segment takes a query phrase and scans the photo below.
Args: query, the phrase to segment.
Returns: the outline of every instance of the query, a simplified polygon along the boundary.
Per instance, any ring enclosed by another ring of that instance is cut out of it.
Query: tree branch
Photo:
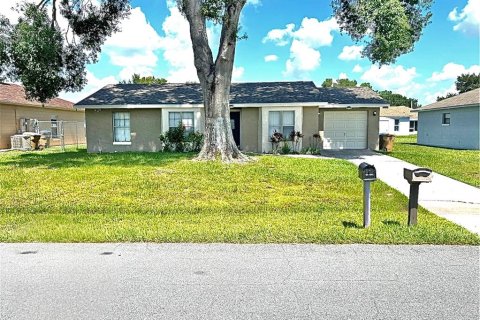
[[[200,0],[183,0],[183,9],[190,26],[190,33],[194,54],[194,64],[197,70],[197,74],[202,85],[208,84],[214,70],[213,55],[209,46],[206,28],[206,21],[201,11],[202,1]]]
[[[51,0],[42,0],[38,3],[37,8],[41,9],[45,7],[44,6]]]
[[[233,70],[233,64],[237,40],[238,26],[241,12],[247,0],[235,0],[226,5],[222,28],[218,53],[215,63],[216,70],[228,68],[228,74],[231,74]]]
[[[52,0],[52,15],[51,28],[54,29],[56,21],[56,0]]]

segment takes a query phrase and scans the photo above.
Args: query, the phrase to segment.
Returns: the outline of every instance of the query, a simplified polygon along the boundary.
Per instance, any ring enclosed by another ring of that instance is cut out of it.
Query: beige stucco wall
[[[240,121],[240,146],[243,151],[250,152],[259,152],[259,138],[258,140],[260,129],[259,108],[244,108],[241,110]]]
[[[42,121],[50,121],[52,116],[56,116],[57,120],[81,122],[85,122],[85,114],[83,110],[67,110],[45,107],[37,107],[23,106],[0,104],[0,149],[10,148],[10,137],[15,134],[17,134],[20,126],[20,118],[35,119]],[[75,141],[71,140],[65,141],[66,144],[75,143]],[[67,128],[67,132],[65,134],[69,133]]]
[[[367,111],[367,145],[369,149],[374,150],[378,150],[379,146],[379,120],[380,108],[365,107],[367,108],[355,108],[351,111]],[[348,111],[347,109],[331,108],[319,108],[318,125],[319,131],[324,131],[324,111]],[[320,141],[320,146],[322,149],[323,145]],[[376,115],[373,114],[376,113]]]
[[[98,111],[87,108],[86,113],[87,141],[87,148],[88,152],[118,152],[135,151],[153,152],[161,150],[161,143],[159,137],[162,132],[162,109],[131,109],[127,110],[105,109]],[[131,140],[131,145],[122,145],[114,144],[113,139],[113,112],[130,112]]]
[[[318,107],[303,107],[303,124],[302,133],[304,134],[303,143],[303,148],[310,147],[315,147],[314,142],[313,135],[318,134],[319,130],[319,123],[318,119],[319,115],[319,111]]]

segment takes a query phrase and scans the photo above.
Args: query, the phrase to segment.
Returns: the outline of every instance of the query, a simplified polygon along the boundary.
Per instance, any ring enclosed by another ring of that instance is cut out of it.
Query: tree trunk
[[[205,123],[204,142],[203,146],[197,158],[199,160],[212,160],[219,159],[227,163],[248,161],[248,157],[241,153],[236,144],[233,137],[230,119],[229,92],[230,88],[229,81],[222,81],[225,83],[213,83],[204,90]]]
[[[194,62],[203,91],[205,115],[205,121],[204,144],[196,160],[213,160],[220,159],[224,162],[244,162],[250,159],[241,153],[234,140],[231,127],[229,100],[239,19],[241,11],[247,0],[235,0],[226,5],[222,20],[222,30],[217,58],[214,63],[212,53],[208,43],[205,18],[202,13],[202,0],[183,0],[181,9],[185,14],[190,26],[190,33],[194,54]]]

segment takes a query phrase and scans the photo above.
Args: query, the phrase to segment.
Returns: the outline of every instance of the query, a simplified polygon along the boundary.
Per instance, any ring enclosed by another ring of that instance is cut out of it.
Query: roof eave
[[[475,104],[459,105],[453,106],[437,107],[429,108],[428,106],[424,108],[415,109],[414,112],[418,112],[431,111],[449,109],[464,108],[471,107],[480,106],[480,103],[473,103]]]

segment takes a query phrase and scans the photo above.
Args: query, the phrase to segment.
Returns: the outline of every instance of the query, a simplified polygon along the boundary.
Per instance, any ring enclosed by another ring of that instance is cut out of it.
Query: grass
[[[433,171],[474,186],[480,187],[480,150],[461,150],[417,145],[417,135],[410,136],[400,136],[396,137],[393,151],[388,155],[401,159],[419,166],[431,168]]]
[[[402,244],[480,244],[479,237],[458,226],[421,209],[419,213],[419,224],[414,227],[407,227],[407,198],[379,181],[373,184],[372,228],[362,229],[362,184],[353,165],[341,160],[318,160],[271,156],[260,156],[256,162],[243,165],[229,165],[190,161],[190,154],[133,153],[88,155],[85,150],[68,150],[64,153],[51,151],[29,153],[11,152],[0,154],[0,242],[7,242],[201,242],[252,243],[363,243]]]

